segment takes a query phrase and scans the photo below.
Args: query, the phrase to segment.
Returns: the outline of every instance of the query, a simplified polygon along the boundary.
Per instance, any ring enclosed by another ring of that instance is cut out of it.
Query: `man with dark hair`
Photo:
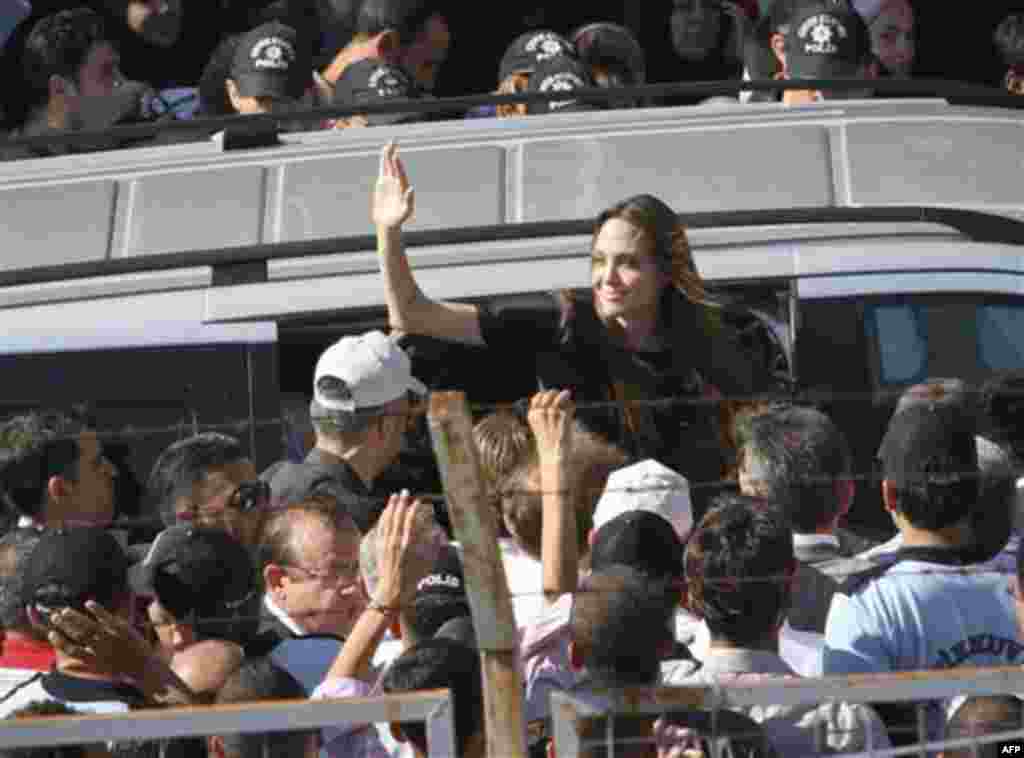
[[[1019,731],[1024,725],[1024,701],[1012,695],[969,697],[959,707],[946,725],[945,736],[946,740],[958,740],[967,738],[991,736],[1002,733]],[[941,758],[998,758],[1006,752],[1000,750],[1001,744],[998,739],[977,746],[977,753],[969,747],[955,750],[947,750],[939,754]]]
[[[96,433],[82,421],[58,412],[34,412],[11,418],[0,425],[0,488],[9,507],[19,513],[19,526],[108,525],[114,517],[114,479],[118,472],[104,454],[103,446]]]
[[[129,614],[128,559],[117,541],[107,533],[93,527],[65,531],[46,532],[32,551],[25,567],[22,600],[34,625],[48,630],[50,616],[67,607],[84,612],[86,601],[98,602],[116,616],[127,619]],[[35,700],[63,702],[83,711],[103,713],[118,712],[144,705],[145,697],[142,691],[126,684],[97,665],[77,659],[58,649],[55,668],[7,693],[7,698],[0,706],[0,715],[5,715]]]
[[[127,121],[147,118],[148,87],[142,83],[127,81],[121,72],[118,52],[105,31],[103,19],[89,8],[80,7],[72,10],[63,10],[37,20],[25,39],[21,62],[28,95],[24,113],[19,115],[20,132],[14,136],[32,136],[67,130],[100,129]],[[118,146],[115,140],[102,140],[99,144],[69,148],[44,146],[10,151],[8,157],[38,157],[66,152],[105,149]]]
[[[880,449],[883,503],[902,535],[902,547],[876,569],[853,578],[834,597],[827,624],[823,666],[825,675],[976,666],[1019,664],[1024,648],[1018,641],[1012,601],[1005,588],[1005,579],[993,571],[976,571],[977,551],[971,515],[979,500],[977,418],[960,404],[921,401],[908,405],[893,416]],[[941,737],[943,718],[937,703],[928,704],[930,737]],[[908,713],[889,713],[889,724],[902,724]]]
[[[483,758],[486,752],[481,668],[479,654],[474,650],[450,639],[436,638],[422,641],[405,652],[394,661],[384,674],[381,684],[384,693],[393,694],[444,688],[451,689],[454,703],[453,716],[457,754],[465,758]],[[424,758],[428,753],[425,724],[418,722],[402,722],[391,724],[395,739],[410,743],[417,758]]]
[[[48,671],[56,661],[55,652],[40,632],[31,625],[23,599],[25,571],[29,556],[40,540],[41,534],[39,530],[30,528],[17,528],[0,537],[0,624],[3,630],[2,650],[0,654],[0,694],[41,672]]]
[[[247,651],[251,655],[269,654],[283,640],[312,635],[344,639],[366,605],[367,599],[359,571],[360,534],[351,519],[328,498],[314,497],[274,512],[266,524],[258,555],[265,591],[260,628],[257,638]],[[325,673],[336,648],[322,661]]]
[[[158,535],[144,559],[129,570],[129,582],[136,595],[151,598],[146,612],[163,653],[168,660],[197,642],[207,639],[228,640],[244,646],[252,641],[256,633],[260,600],[259,585],[249,552],[228,534],[220,530],[179,526],[166,529]]]
[[[447,57],[451,42],[449,28],[441,5],[435,0],[363,0],[356,15],[354,36],[336,55],[323,73],[325,80],[336,83],[346,67],[364,58],[378,58],[401,67],[409,73],[421,89],[430,92],[434,90],[440,69]]]
[[[226,681],[214,700],[216,704],[248,703],[261,701],[300,699],[306,697],[302,686],[287,672],[266,659],[251,659],[244,662]],[[316,731],[296,730],[267,733],[243,733],[208,737],[208,748],[211,758],[311,758],[317,754]]]
[[[706,620],[711,633],[711,646],[698,671],[677,669],[666,677],[672,684],[696,684],[739,683],[770,677],[796,677],[794,671],[779,657],[779,633],[791,603],[792,585],[797,567],[789,524],[781,511],[762,500],[740,495],[726,495],[716,499],[716,505],[703,518],[687,545],[685,562],[689,610]],[[871,745],[878,749],[888,745],[887,735],[876,714],[868,707],[835,702],[816,707],[766,706],[745,711],[756,721],[763,724],[768,736],[781,755],[819,753],[816,732],[819,724],[825,727],[827,748],[834,752],[859,751]]]
[[[739,484],[743,494],[763,497],[779,507],[792,525],[794,552],[800,564],[788,621],[795,630],[823,633],[830,602],[841,580],[870,564],[850,559],[871,544],[841,529],[839,525],[853,501],[855,491],[849,447],[842,433],[825,414],[811,408],[785,405],[773,407],[751,416],[741,426]]]
[[[254,547],[266,510],[269,492],[257,478],[256,470],[236,438],[217,433],[204,433],[178,441],[167,448],[154,463],[149,479],[147,490],[154,506],[168,526],[185,523],[221,528],[248,547]]]
[[[410,359],[392,338],[378,330],[359,335],[344,337],[322,353],[315,368],[313,397],[310,413],[316,434],[316,446],[303,463],[277,462],[262,473],[261,479],[269,483],[275,502],[281,504],[301,501],[312,495],[324,495],[334,498],[337,506],[349,514],[363,534],[370,530],[386,504],[386,498],[371,495],[375,482],[398,457],[414,411],[413,401],[427,393],[427,388],[412,374]]]

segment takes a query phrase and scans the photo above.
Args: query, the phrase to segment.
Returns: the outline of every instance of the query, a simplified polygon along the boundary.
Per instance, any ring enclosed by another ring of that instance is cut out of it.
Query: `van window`
[[[877,381],[880,386],[913,384],[933,376],[959,377],[969,381],[982,381],[993,372],[1024,368],[1024,298],[994,299],[989,295],[949,295],[892,298],[868,303],[865,308],[865,330],[877,353]]]

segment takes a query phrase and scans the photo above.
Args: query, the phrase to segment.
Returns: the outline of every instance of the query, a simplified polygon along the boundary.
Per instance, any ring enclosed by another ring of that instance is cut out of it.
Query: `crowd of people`
[[[317,121],[288,121],[287,113],[327,104],[353,108],[389,100],[426,98],[438,94],[566,92],[588,87],[616,88],[653,82],[755,79],[849,78],[863,80],[914,76],[918,27],[912,0],[676,0],[665,10],[612,3],[574,10],[543,3],[498,27],[503,12],[486,10],[489,28],[503,28],[505,39],[483,34],[475,17],[485,11],[424,0],[135,0],[124,1],[8,0],[0,11],[1,64],[9,84],[2,95],[3,127],[11,138],[41,136],[64,130],[100,130],[119,124],[270,112],[282,114],[282,128],[301,130],[366,126],[433,119],[487,118],[542,114],[556,111],[697,103],[700,99],[681,95],[649,99],[630,97],[580,98],[439,111],[367,114]],[[168,131],[143,138],[96,138],[75,143],[22,142],[6,146],[4,156],[12,158],[210,138],[221,131],[196,125],[195,129]],[[987,46],[998,51],[1006,67],[1003,85],[1014,94],[1022,91],[1020,68],[1024,63],[1024,16],[1011,14],[988,32]],[[837,91],[744,92],[714,99],[719,102],[782,101],[795,104],[826,98],[870,96],[870,87]],[[946,72],[946,78],[960,79],[961,68]]]
[[[1022,515],[1015,490],[1024,465],[1024,376],[999,376],[980,393],[959,379],[934,379],[905,392],[879,445],[877,478],[856,473],[844,435],[824,410],[781,397],[767,358],[747,343],[701,280],[677,216],[655,196],[627,197],[594,222],[590,293],[501,297],[475,305],[431,301],[419,288],[404,252],[401,228],[414,211],[414,194],[396,145],[384,147],[372,207],[391,334],[375,331],[342,337],[319,355],[311,385],[309,449],[258,472],[237,438],[209,431],[179,440],[161,453],[146,481],[146,499],[164,529],[140,542],[138,524],[117,521],[117,470],[91,420],[66,411],[33,411],[0,423],[0,496],[14,518],[0,540],[0,717],[29,718],[65,713],[114,713],[169,705],[360,697],[447,687],[453,692],[455,739],[461,756],[483,756],[486,741],[480,659],[462,559],[442,503],[416,497],[394,467],[436,381],[401,346],[409,338],[485,344],[536,365],[539,390],[530,399],[476,418],[473,434],[485,497],[479,504],[500,532],[499,556],[511,594],[531,754],[551,754],[551,692],[570,692],[601,708],[626,686],[740,683],[839,674],[929,670],[1024,663],[1024,555],[1018,551]],[[922,728],[913,706],[832,702],[798,707],[771,704],[719,713],[696,709],[618,724],[619,755],[711,754],[710,734],[724,737],[732,754],[798,756],[855,752],[914,743]],[[337,723],[321,730],[88,746],[90,754],[179,751],[199,757],[425,755],[423,724],[348,722],[342,702]],[[1007,696],[927,702],[923,728],[930,739],[1021,728],[1021,700]],[[897,536],[879,545],[843,525],[858,487],[878,487]]]

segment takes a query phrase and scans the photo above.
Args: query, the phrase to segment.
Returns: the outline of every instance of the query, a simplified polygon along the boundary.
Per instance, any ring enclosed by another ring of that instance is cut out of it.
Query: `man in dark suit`
[[[752,417],[742,430],[739,479],[741,490],[746,494],[764,497],[781,506],[792,526],[795,557],[799,563],[789,622],[794,629],[822,633],[832,597],[841,582],[849,575],[869,567],[869,562],[853,557],[870,547],[871,543],[838,527],[853,501],[855,489],[850,452],[844,435],[825,414],[812,408],[785,405],[773,407]]]

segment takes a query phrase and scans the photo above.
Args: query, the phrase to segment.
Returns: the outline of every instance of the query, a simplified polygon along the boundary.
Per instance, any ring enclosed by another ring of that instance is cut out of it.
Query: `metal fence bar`
[[[552,730],[555,740],[556,752],[560,758],[570,758],[577,755],[581,742],[576,727],[578,718],[622,714],[653,714],[697,708],[740,708],[761,705],[808,706],[830,701],[864,704],[948,699],[958,695],[975,696],[1024,693],[1024,667],[1004,667],[902,672],[814,678],[769,680],[748,685],[681,686],[642,688],[624,688],[619,692],[607,691],[609,708],[600,710],[570,694],[556,692],[551,695]],[[912,746],[879,750],[869,743],[867,752],[856,754],[857,758],[881,758],[930,753],[943,748],[972,746],[969,739],[929,743],[925,723],[919,718],[919,743]],[[981,740],[985,742],[1024,738],[1023,729]]]
[[[138,710],[119,714],[0,720],[0,746],[7,748],[192,737],[240,733],[306,730],[334,726],[340,722],[367,723],[398,721],[426,721],[431,756],[456,756],[451,716],[451,698],[448,690],[431,690],[369,698],[283,701],[246,704]]]

